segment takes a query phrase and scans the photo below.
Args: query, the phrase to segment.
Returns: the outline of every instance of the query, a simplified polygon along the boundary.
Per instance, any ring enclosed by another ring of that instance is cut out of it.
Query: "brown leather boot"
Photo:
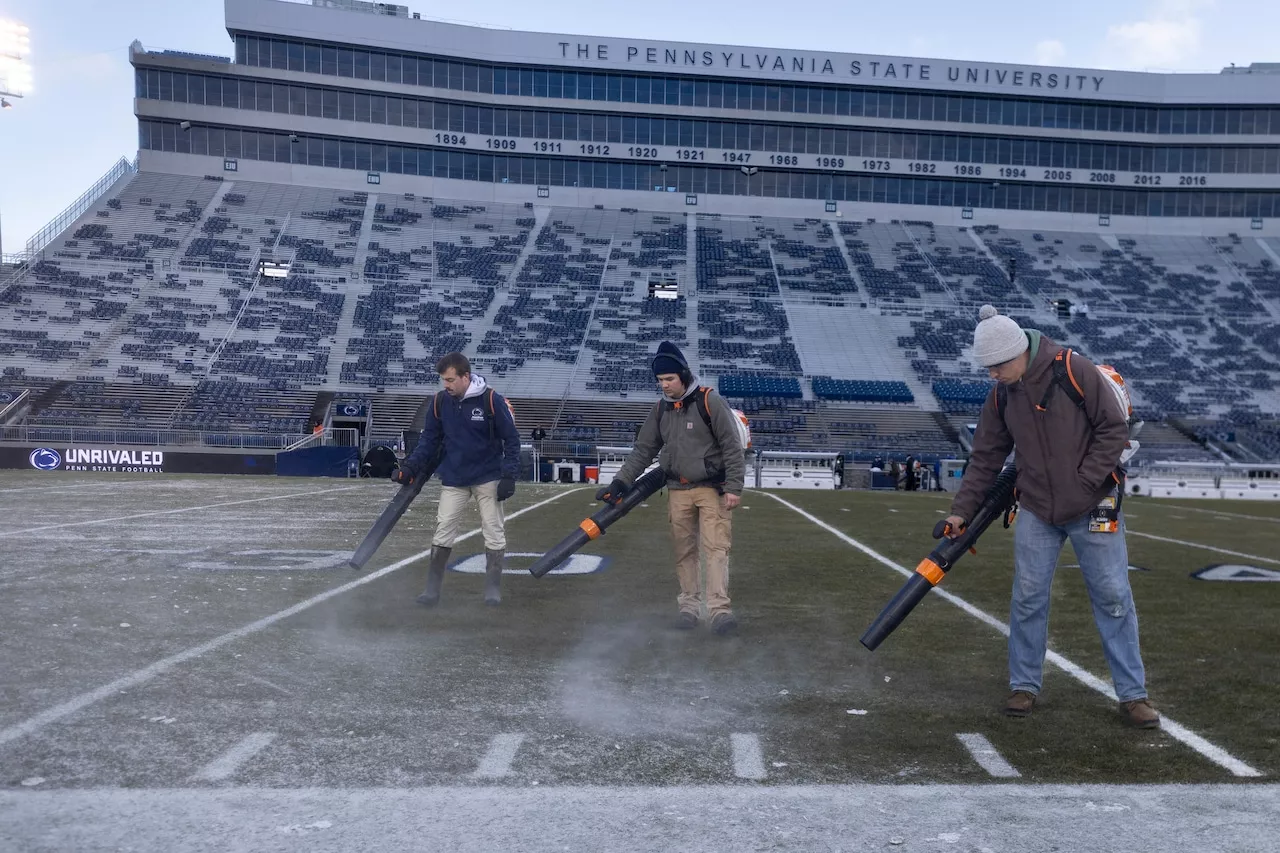
[[[1145,729],[1158,728],[1160,724],[1160,716],[1147,697],[1120,703],[1120,709],[1126,716],[1127,721],[1135,727]]]
[[[1026,691],[1013,691],[1009,696],[1003,709],[1004,716],[1022,718],[1030,715],[1037,698],[1036,694]]]

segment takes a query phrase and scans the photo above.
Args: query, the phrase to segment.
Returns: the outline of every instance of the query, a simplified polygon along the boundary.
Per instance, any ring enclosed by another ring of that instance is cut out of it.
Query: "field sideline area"
[[[950,851],[1273,850],[1280,817],[1280,618],[1280,584],[1261,579],[1280,568],[1280,504],[1126,500],[1132,573],[1151,697],[1167,719],[1162,731],[1133,731],[1120,718],[1073,554],[1066,550],[1054,588],[1045,694],[1030,719],[1008,720],[998,712],[1007,690],[1003,626],[1012,574],[1012,535],[996,527],[874,655],[857,638],[933,544],[927,533],[947,507],[946,495],[855,492],[748,492],[736,516],[730,592],[742,626],[734,637],[671,630],[676,590],[662,493],[585,549],[580,573],[534,579],[523,569],[597,507],[588,489],[523,484],[508,505],[509,555],[502,607],[486,608],[468,557],[484,552],[473,516],[437,609],[418,607],[438,490],[427,488],[363,573],[344,563],[395,489],[386,482],[207,476],[52,475],[30,472],[0,477],[4,641],[0,652],[0,850],[124,850],[946,850]],[[1224,564],[1214,575],[1256,576],[1252,582],[1200,579],[1192,573]]]

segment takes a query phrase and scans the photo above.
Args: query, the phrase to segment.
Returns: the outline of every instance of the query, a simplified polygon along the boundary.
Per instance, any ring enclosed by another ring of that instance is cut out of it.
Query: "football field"
[[[386,482],[265,478],[93,475],[59,478],[34,473],[0,474],[0,621],[0,850],[953,850],[1273,850],[1280,817],[1280,581],[1280,505],[1126,499],[1130,564],[1150,691],[1166,722],[1160,731],[1134,731],[1119,716],[1074,555],[1066,549],[1055,581],[1044,694],[1030,719],[1010,720],[998,713],[1007,691],[1004,627],[1012,575],[1012,534],[996,526],[875,654],[857,639],[933,544],[928,533],[947,508],[945,495],[845,492],[748,492],[735,516],[730,590],[741,628],[731,637],[672,630],[676,590],[663,493],[613,527],[564,572],[535,581],[524,569],[598,507],[589,489],[523,484],[507,506],[509,553],[502,607],[483,606],[479,516],[470,517],[437,609],[419,607],[438,489],[426,489],[363,573],[345,561],[395,490]]]

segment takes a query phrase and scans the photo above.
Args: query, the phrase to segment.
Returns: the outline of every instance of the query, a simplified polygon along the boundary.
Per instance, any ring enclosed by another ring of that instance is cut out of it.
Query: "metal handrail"
[[[257,449],[272,451],[283,451],[300,439],[311,437],[294,434],[271,434],[167,429],[129,428],[62,427],[23,424],[14,426],[0,426],[0,442],[27,444],[83,444],[133,446]]]
[[[29,259],[35,256],[84,213],[120,179],[126,175],[136,173],[136,165],[122,156],[98,181],[28,240],[25,249],[25,255]]]
[[[31,397],[29,389],[23,389],[16,398],[11,401],[2,408],[0,408],[0,423],[4,423],[5,418]]]

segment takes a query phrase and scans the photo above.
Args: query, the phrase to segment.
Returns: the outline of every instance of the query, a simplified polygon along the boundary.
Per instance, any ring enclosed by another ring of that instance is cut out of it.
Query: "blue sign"
[[[62,457],[57,451],[50,448],[37,448],[30,453],[29,460],[32,467],[44,471],[50,471],[55,470],[61,466],[62,462]]]

